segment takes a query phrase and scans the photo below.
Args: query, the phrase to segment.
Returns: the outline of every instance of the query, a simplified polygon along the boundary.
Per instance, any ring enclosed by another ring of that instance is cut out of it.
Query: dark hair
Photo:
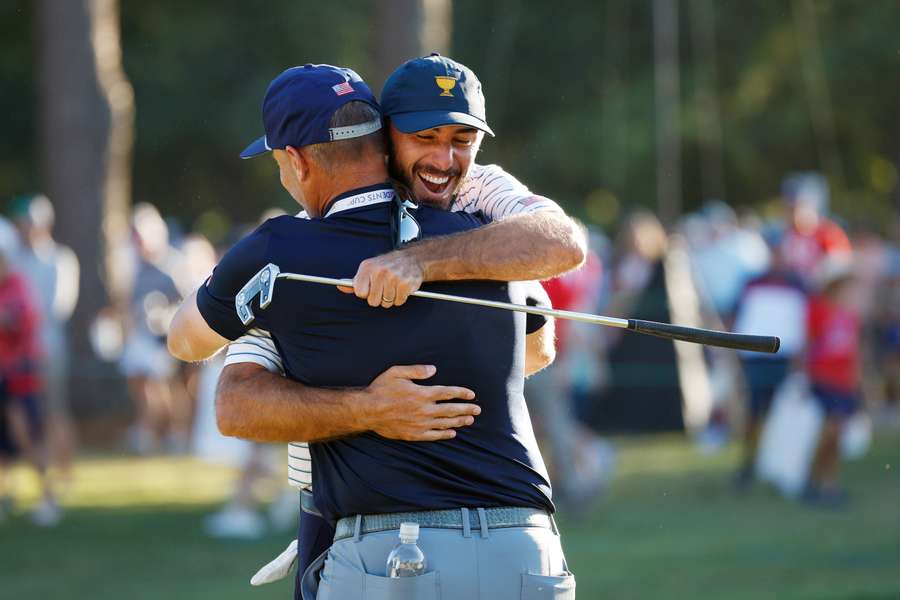
[[[319,164],[324,169],[330,172],[345,165],[354,162],[359,161],[374,153],[385,155],[386,149],[384,128],[374,132],[360,137],[310,145],[304,148]],[[379,110],[370,104],[360,101],[351,101],[339,108],[333,115],[329,127],[343,127],[362,124],[381,118]]]

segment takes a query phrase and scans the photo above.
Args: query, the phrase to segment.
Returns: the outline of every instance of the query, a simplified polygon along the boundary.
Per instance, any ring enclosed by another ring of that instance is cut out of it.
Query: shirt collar
[[[377,184],[348,191],[337,196],[328,203],[323,211],[323,218],[327,218],[343,211],[388,202],[394,198],[395,192],[390,182]]]

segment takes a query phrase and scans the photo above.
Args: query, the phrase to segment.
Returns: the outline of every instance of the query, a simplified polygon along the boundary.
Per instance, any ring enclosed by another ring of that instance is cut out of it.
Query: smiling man
[[[485,133],[494,136],[486,120],[485,102],[479,80],[470,68],[449,58],[435,54],[405,62],[386,81],[381,97],[382,113],[390,122],[391,174],[408,186],[416,200],[433,206],[486,214],[493,222],[486,227],[455,236],[436,238],[362,262],[354,279],[354,292],[373,306],[399,306],[426,281],[485,279],[508,281],[551,278],[581,265],[587,248],[583,231],[550,199],[535,195],[497,165],[476,165],[474,161]]]

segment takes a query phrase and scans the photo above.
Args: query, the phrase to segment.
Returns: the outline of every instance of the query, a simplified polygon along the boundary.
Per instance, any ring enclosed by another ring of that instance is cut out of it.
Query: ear
[[[309,177],[310,170],[309,167],[309,160],[301,150],[292,146],[285,146],[285,152],[287,153],[291,166],[294,171],[298,181],[303,181]]]

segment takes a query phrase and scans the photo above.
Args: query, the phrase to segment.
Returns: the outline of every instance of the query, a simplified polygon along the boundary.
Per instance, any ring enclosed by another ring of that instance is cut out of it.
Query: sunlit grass
[[[208,504],[218,502],[225,498],[234,484],[236,473],[233,468],[220,465],[211,465],[195,459],[178,457],[140,458],[122,456],[87,458],[81,459],[76,464],[71,488],[65,494],[64,503],[67,508],[107,508],[137,506],[171,506]],[[39,494],[38,481],[32,472],[20,465],[13,472],[18,495],[23,504],[33,503]]]
[[[868,457],[846,466],[845,477],[852,501],[844,511],[816,510],[785,500],[760,484],[739,495],[730,483],[737,455],[736,446],[713,455],[701,453],[682,436],[633,437],[615,440],[619,449],[618,472],[610,491],[583,521],[561,513],[560,522],[567,559],[578,580],[578,598],[900,598],[900,434],[880,435]],[[16,472],[20,504],[17,515],[0,526],[0,598],[79,598],[104,599],[214,598],[218,600],[289,598],[293,586],[288,580],[256,590],[246,583],[255,569],[279,552],[292,536],[291,532],[273,533],[256,542],[215,541],[203,535],[201,519],[229,495],[236,471],[186,458],[139,459],[117,455],[79,460],[74,486],[65,501],[66,517],[57,528],[43,531],[30,524],[23,512],[38,494],[33,477],[20,467]]]

